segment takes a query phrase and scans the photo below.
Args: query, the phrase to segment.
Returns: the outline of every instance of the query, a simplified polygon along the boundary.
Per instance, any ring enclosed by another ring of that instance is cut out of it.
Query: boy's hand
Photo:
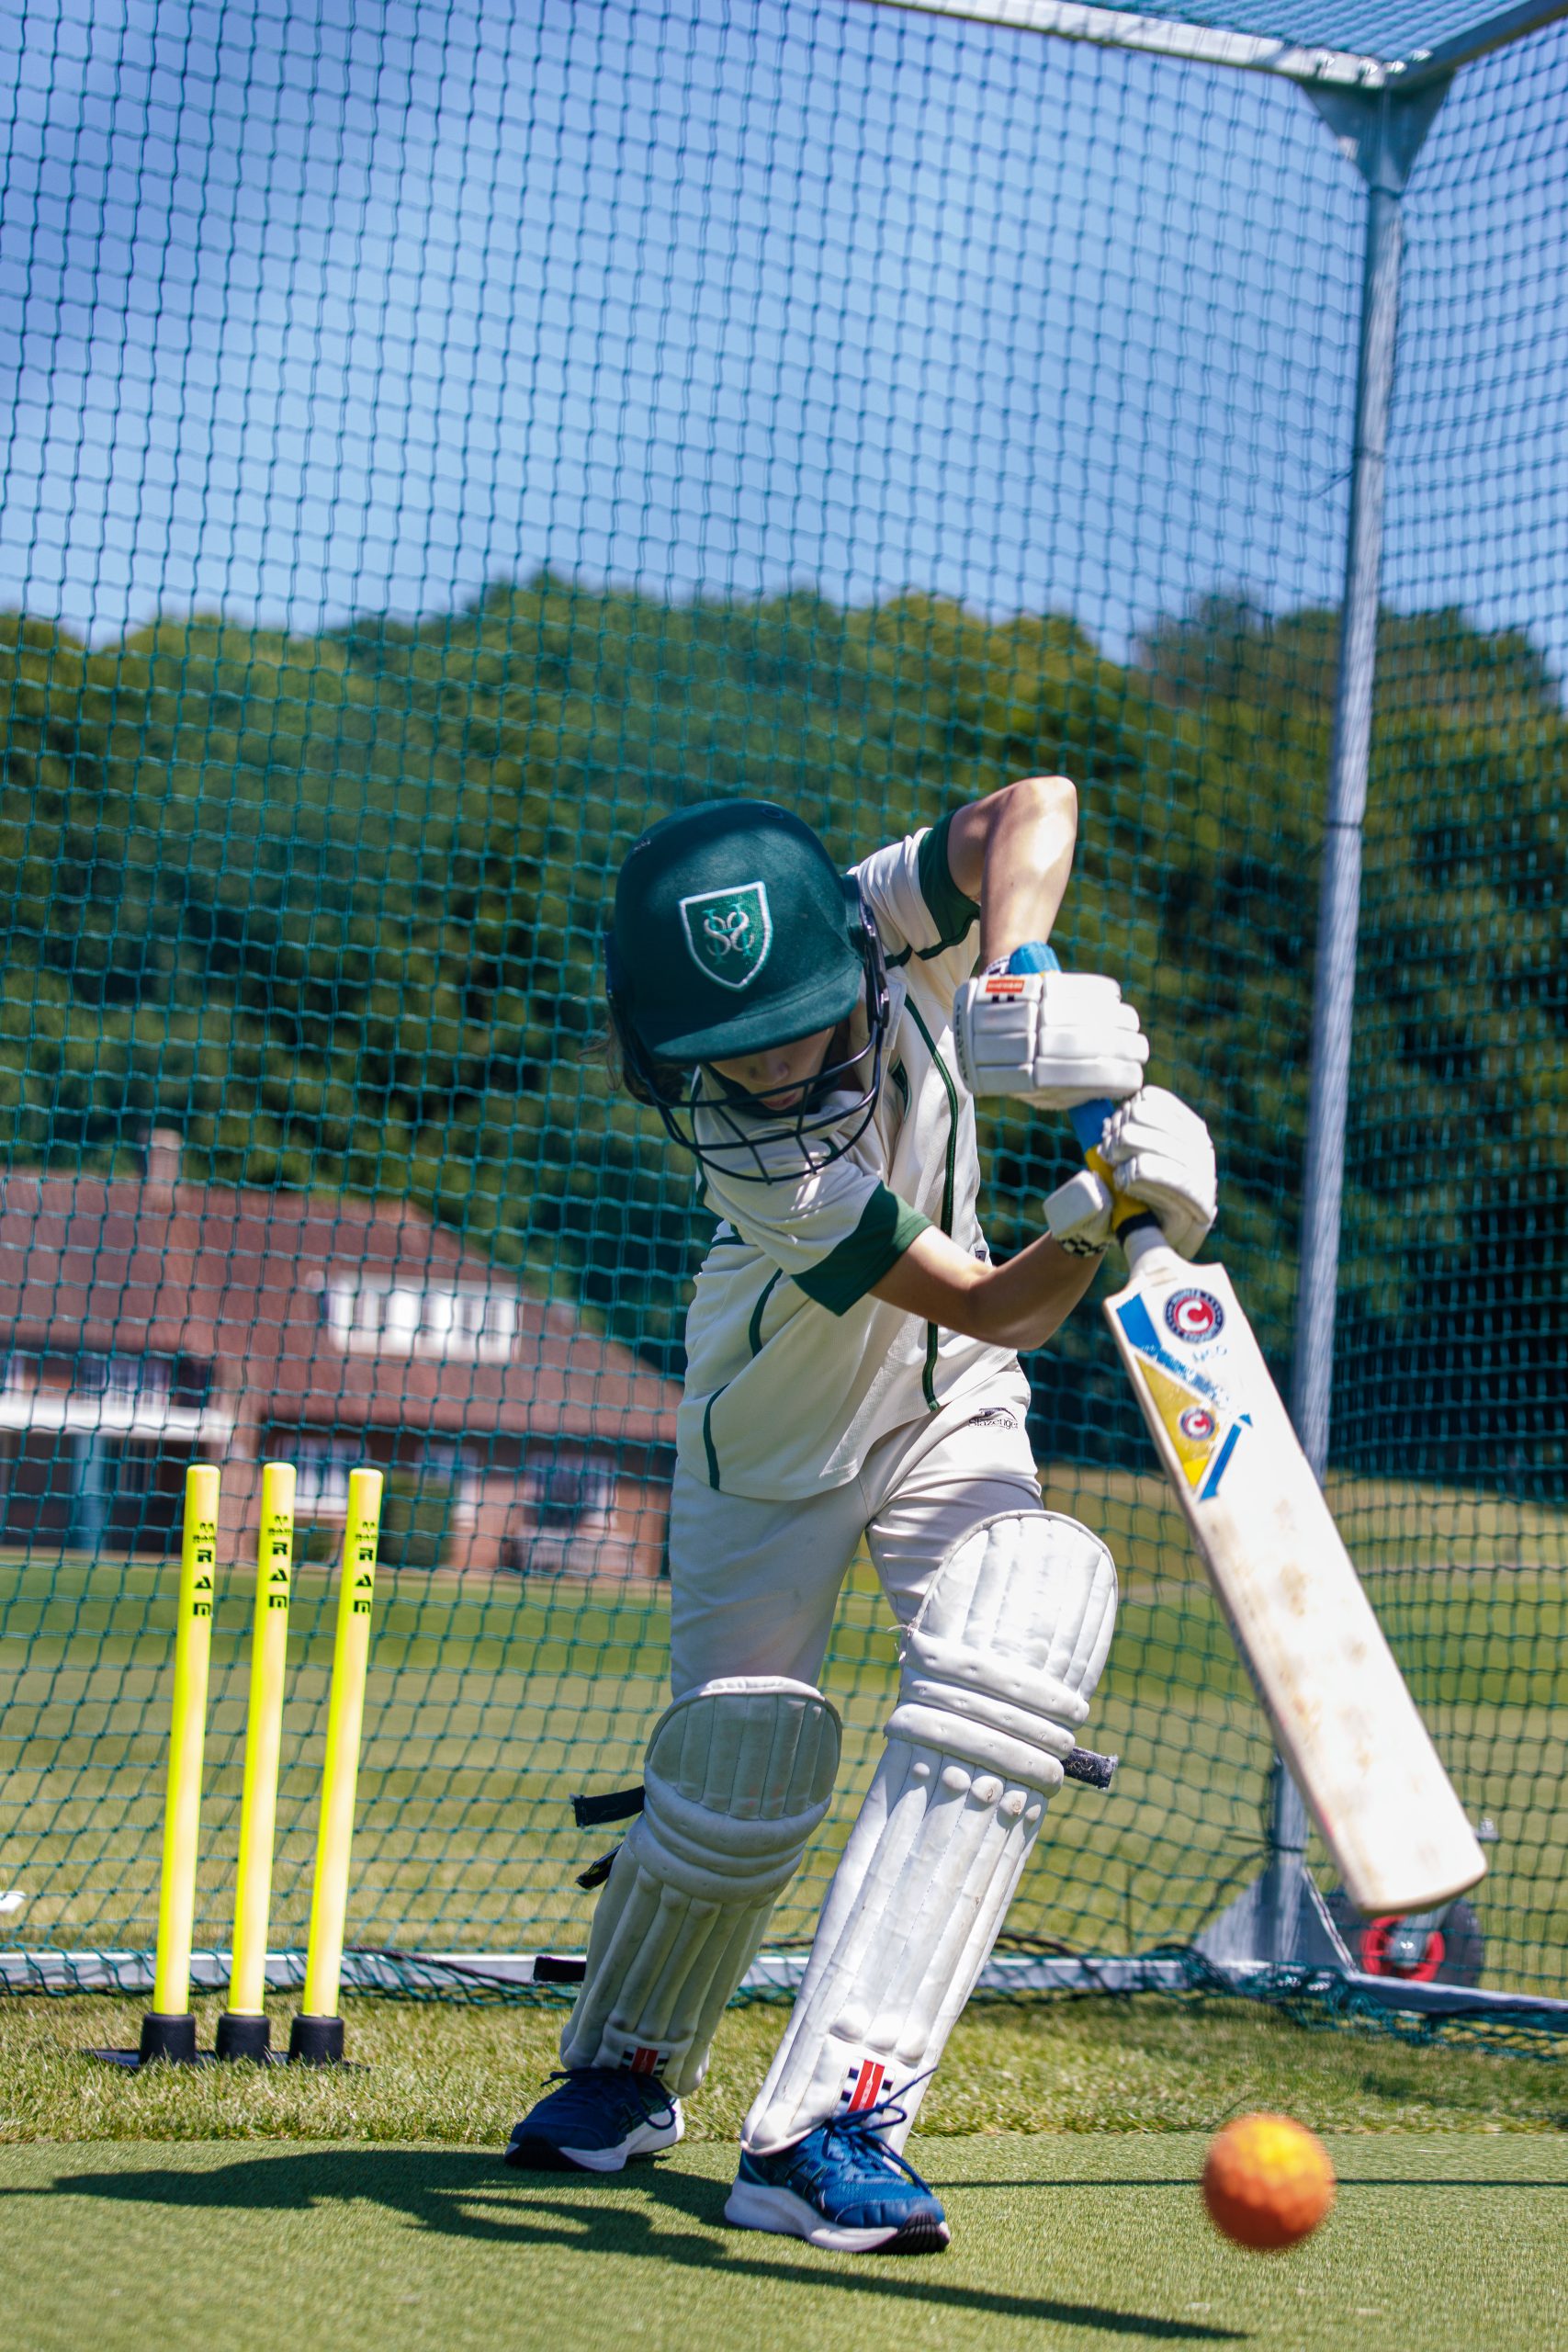
[[[973,1095],[1008,1095],[1060,1110],[1101,1098],[1121,1102],[1140,1088],[1149,1050],[1134,1009],[1123,1001],[1115,980],[1092,975],[1010,970],[988,971],[960,986],[954,1001],[953,1029],[961,1074]]]

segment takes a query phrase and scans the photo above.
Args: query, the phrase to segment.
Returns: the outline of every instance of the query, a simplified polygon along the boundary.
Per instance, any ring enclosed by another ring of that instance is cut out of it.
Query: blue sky
[[[1119,651],[1147,619],[1222,584],[1278,608],[1335,595],[1343,526],[1359,266],[1360,187],[1307,102],[1292,88],[836,0],[541,0],[523,10],[468,0],[246,0],[243,6],[27,0],[0,28],[0,423],[5,425],[0,599],[101,635],[196,607],[305,628],[359,611],[439,611],[542,563],[676,593],[743,594],[807,582],[843,599],[934,588],[990,610],[1068,609]],[[1560,153],[1568,40],[1555,31],[1462,77],[1413,182],[1406,353],[1391,497],[1390,594],[1405,605],[1457,601],[1568,650],[1560,551],[1568,539]]]

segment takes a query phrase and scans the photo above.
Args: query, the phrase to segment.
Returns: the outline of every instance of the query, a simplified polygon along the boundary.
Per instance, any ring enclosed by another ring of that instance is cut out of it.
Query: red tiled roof
[[[547,1433],[672,1444],[679,1390],[620,1345],[582,1329],[570,1309],[530,1296],[516,1278],[411,1207],[341,1197],[13,1171],[0,1180],[0,1327],[35,1347],[188,1354],[215,1363],[217,1382],[247,1418],[477,1432]],[[370,1273],[398,1284],[468,1283],[518,1298],[520,1328],[511,1360],[503,1363],[344,1351],[321,1320],[321,1295],[330,1280]]]

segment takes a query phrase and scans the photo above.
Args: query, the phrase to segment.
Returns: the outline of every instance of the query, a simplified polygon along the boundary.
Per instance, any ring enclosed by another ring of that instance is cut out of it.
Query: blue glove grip
[[[1068,1116],[1080,1148],[1087,1154],[1100,1146],[1105,1124],[1116,1106],[1109,1100],[1087,1102],[1069,1110]],[[1010,973],[1048,973],[1061,970],[1059,960],[1050,946],[1043,943],[1026,943],[1011,952],[1006,969]]]

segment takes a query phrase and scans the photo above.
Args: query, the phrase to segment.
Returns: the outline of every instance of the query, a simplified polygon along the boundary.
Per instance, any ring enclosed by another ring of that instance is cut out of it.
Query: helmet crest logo
[[[768,957],[773,934],[766,886],[760,880],[738,886],[694,894],[680,900],[680,911],[689,954],[705,976],[728,988],[743,990],[757,976]]]

